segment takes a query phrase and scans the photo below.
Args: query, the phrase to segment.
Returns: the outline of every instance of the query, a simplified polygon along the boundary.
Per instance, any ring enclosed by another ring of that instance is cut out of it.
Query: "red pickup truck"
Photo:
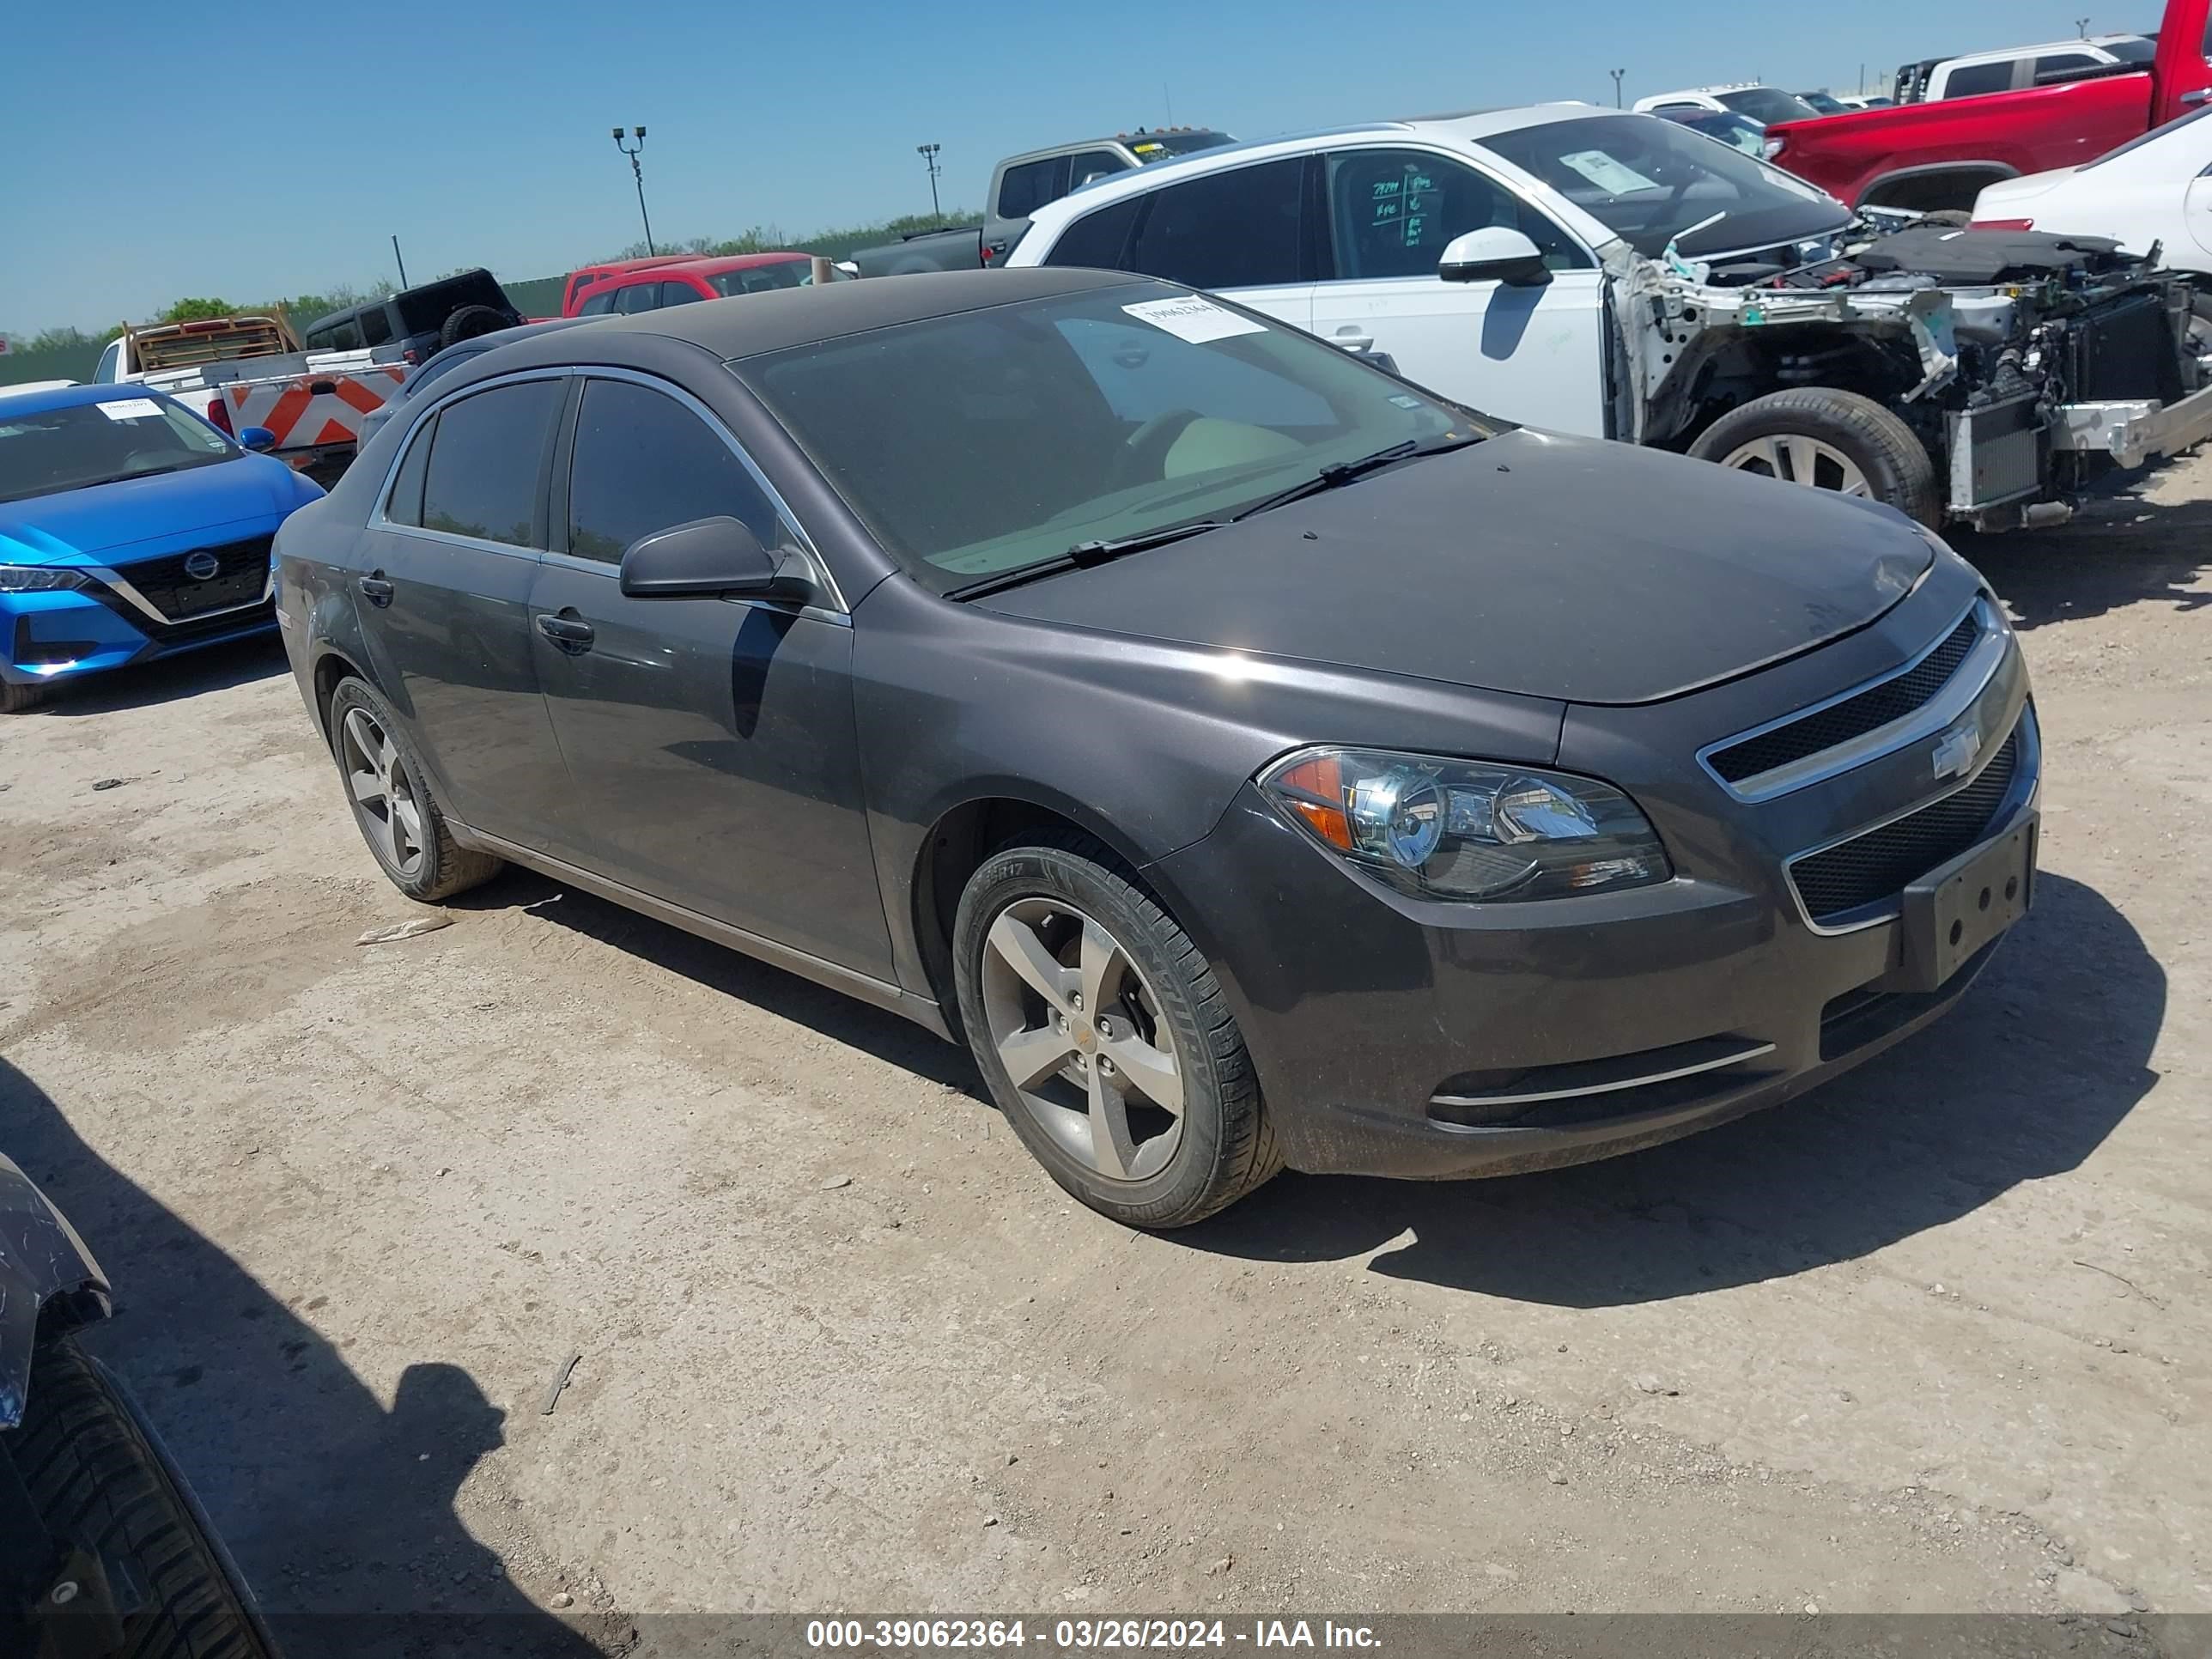
[[[2060,72],[2027,89],[1887,107],[1770,126],[1767,137],[1781,143],[1773,161],[1853,206],[1886,206],[1921,210],[1970,210],[1980,189],[1997,180],[2087,162],[2212,99],[2212,38],[2207,35],[2211,0],[2167,0],[2154,60],[2148,65],[2124,64]]]

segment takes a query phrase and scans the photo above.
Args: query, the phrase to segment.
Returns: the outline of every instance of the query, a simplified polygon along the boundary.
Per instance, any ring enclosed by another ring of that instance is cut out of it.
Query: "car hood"
[[[1520,429],[1446,456],[1416,461],[1200,537],[975,600],[1008,615],[1153,639],[1249,651],[1568,702],[1620,705],[1659,700],[1771,664],[1869,623],[1905,596],[1934,562],[1933,543],[1893,509],[1650,450]]]
[[[248,453],[226,462],[0,503],[0,563],[28,564],[70,563],[135,543],[236,524],[266,524],[320,493],[281,461]]]

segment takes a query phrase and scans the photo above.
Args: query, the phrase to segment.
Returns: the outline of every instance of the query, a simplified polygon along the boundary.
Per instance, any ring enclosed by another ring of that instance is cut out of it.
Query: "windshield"
[[[1849,221],[1848,210],[1818,190],[1668,119],[1641,114],[1613,114],[1553,122],[1486,136],[1480,144],[1553,187],[1648,257],[1658,257],[1678,236],[1682,254],[1779,245],[1832,232]],[[1700,224],[1706,227],[1693,237],[1684,234]]]
[[[1354,361],[1338,348],[1170,286],[1139,282],[905,324],[741,360],[732,367],[793,434],[879,542],[918,579],[939,592],[1058,558],[1079,543],[1135,538],[1187,521],[1224,518],[1335,465],[1393,447],[1486,435],[1498,428]]]
[[[1765,130],[1759,123],[1733,112],[1699,112],[1669,117],[1683,125],[1755,157],[1764,155]]]
[[[1772,88],[1753,88],[1715,94],[1719,103],[1766,125],[1818,118],[1820,112],[1802,99]]]
[[[151,397],[136,397],[29,412],[0,414],[0,501],[12,501],[221,462],[240,453],[216,431],[175,404]]]
[[[800,258],[732,270],[708,275],[706,279],[719,295],[727,297],[770,290],[811,285],[811,260]]]

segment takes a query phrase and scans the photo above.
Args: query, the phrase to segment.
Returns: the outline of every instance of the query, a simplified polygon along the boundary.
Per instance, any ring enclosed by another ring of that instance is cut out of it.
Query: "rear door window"
[[[1001,180],[996,213],[1002,218],[1024,218],[1032,216],[1037,209],[1068,192],[1069,158],[1064,155],[1006,167]]]
[[[362,313],[359,319],[364,346],[374,348],[388,343],[392,337],[389,314],[384,307],[376,307]]]
[[[642,537],[702,518],[729,515],[746,524],[766,548],[794,543],[765,490],[720,435],[692,410],[659,392],[627,381],[593,380],[586,384],[579,413],[569,478],[568,551],[578,557],[617,564],[629,546]]]
[[[2030,84],[2038,84],[2044,75],[2098,67],[2104,60],[2079,51],[2043,55],[2035,59]]]
[[[1113,150],[1099,149],[1079,152],[1071,158],[1070,189],[1078,188],[1095,179],[1107,177],[1128,169],[1130,165]]]
[[[1221,172],[1152,191],[1144,198],[1146,209],[1137,227],[1126,268],[1202,289],[1230,289],[1292,284],[1306,280],[1302,209],[1304,158],[1293,157]]]
[[[1134,196],[1078,219],[1069,225],[1043,259],[1047,265],[1124,270],[1130,234],[1146,203],[1143,196]]]
[[[687,283],[665,280],[659,284],[659,307],[662,308],[700,301],[704,297]]]
[[[614,308],[617,290],[605,289],[593,294],[582,301],[578,309],[578,316],[593,316],[611,313]]]
[[[2008,59],[2000,62],[1968,65],[1950,70],[1946,77],[1941,96],[1945,99],[1986,94],[2011,89],[2014,68],[2019,60]]]
[[[426,529],[520,546],[538,546],[541,485],[549,435],[565,388],[564,380],[547,379],[508,385],[464,398],[440,411],[424,479],[422,523]]]
[[[635,314],[658,308],[657,284],[650,280],[629,284],[615,290],[615,309],[621,314]]]

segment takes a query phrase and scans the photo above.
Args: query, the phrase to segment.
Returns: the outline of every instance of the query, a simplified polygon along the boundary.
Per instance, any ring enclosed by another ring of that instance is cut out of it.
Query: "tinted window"
[[[1946,77],[1942,94],[1943,98],[1979,95],[2010,89],[2015,60],[2006,60],[2002,62],[1972,65],[1953,70]]]
[[[700,301],[705,297],[687,283],[672,281],[659,283],[659,305],[661,308]]]
[[[1756,88],[1717,94],[1717,100],[1725,106],[1766,125],[1818,118],[1819,111],[1795,96],[1771,88]]]
[[[1133,270],[1204,289],[1294,283],[1302,280],[1301,237],[1302,158],[1291,158],[1224,172],[1157,191],[1149,196],[1127,264]]]
[[[1003,218],[1028,217],[1042,206],[1066,193],[1068,158],[1062,156],[1007,167],[1001,183],[997,212]]]
[[[596,380],[587,383],[580,410],[570,476],[568,551],[579,556],[616,562],[633,542],[654,532],[705,517],[727,515],[743,520],[768,547],[792,542],[764,490],[717,433],[690,410],[665,395],[629,382]]]
[[[1511,192],[1468,167],[1434,155],[1400,150],[1340,152],[1328,158],[1332,234],[1338,277],[1433,276],[1443,250],[1453,238],[1472,230],[1496,226],[1522,230],[1543,251],[1547,265],[1556,270],[1586,266],[1589,260],[1559,228]]]
[[[635,314],[657,308],[657,284],[647,280],[615,289],[615,310],[623,314]]]
[[[1071,158],[1070,188],[1077,188],[1094,179],[1107,177],[1127,169],[1129,164],[1114,151],[1100,149],[1080,152]]]
[[[434,416],[415,434],[395,477],[386,507],[386,516],[395,523],[411,526],[421,525],[424,477],[437,419]]]
[[[546,440],[564,388],[561,380],[542,380],[504,386],[462,398],[440,412],[424,484],[422,522],[425,528],[518,545],[532,546]]]
[[[362,349],[362,337],[360,324],[356,317],[349,316],[311,331],[306,337],[306,343],[310,349],[324,351],[350,350]]]
[[[707,278],[711,286],[726,297],[781,289],[810,285],[812,268],[809,260],[787,260],[718,273]]]
[[[1139,195],[1078,219],[1067,227],[1044,259],[1047,265],[1119,269],[1124,265],[1129,235],[1146,199]]]
[[[608,289],[595,293],[583,301],[578,308],[578,315],[584,316],[607,314],[613,311],[617,290]]]
[[[379,307],[362,313],[359,319],[364,344],[372,349],[387,343],[392,338],[389,316],[385,307]]]

